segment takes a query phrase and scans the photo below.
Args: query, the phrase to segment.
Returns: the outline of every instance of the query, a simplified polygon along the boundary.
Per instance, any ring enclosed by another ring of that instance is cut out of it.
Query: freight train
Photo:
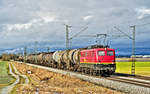
[[[43,53],[34,54],[30,54],[26,56],[26,60],[27,63],[31,63],[45,66],[50,67],[62,69],[68,70],[77,71],[83,72],[88,74],[105,75],[105,74],[110,75],[114,73],[116,68],[115,59],[115,50],[106,46],[101,46],[95,45],[97,46],[93,46],[86,48],[75,49],[69,50],[59,51]],[[23,62],[25,59],[23,56],[19,56],[20,57],[16,59]]]

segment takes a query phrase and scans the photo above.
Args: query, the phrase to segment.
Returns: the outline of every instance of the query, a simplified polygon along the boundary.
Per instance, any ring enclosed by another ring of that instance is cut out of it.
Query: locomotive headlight
[[[101,63],[101,60],[98,60],[99,63]]]

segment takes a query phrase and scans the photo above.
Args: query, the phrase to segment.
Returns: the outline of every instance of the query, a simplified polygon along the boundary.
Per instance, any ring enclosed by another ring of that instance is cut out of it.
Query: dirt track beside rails
[[[95,85],[85,81],[83,81],[77,78],[75,78],[68,76],[51,72],[49,72],[49,71],[37,68],[23,64],[19,63],[13,63],[20,72],[21,73],[28,76],[30,79],[30,83],[25,85],[26,84],[20,84],[20,85],[16,87],[16,92],[19,94],[36,94],[34,93],[43,94],[122,94],[122,93],[112,90],[102,87]]]

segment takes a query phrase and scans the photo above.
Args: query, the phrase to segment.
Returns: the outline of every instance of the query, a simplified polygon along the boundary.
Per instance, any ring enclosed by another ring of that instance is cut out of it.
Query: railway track
[[[144,87],[150,88],[150,77],[138,75],[125,74],[121,73],[115,73],[114,75],[110,75],[112,76],[108,78],[109,77],[105,78],[110,80],[122,82],[132,84]]]
[[[140,86],[143,87],[145,87],[150,88],[150,81],[141,79],[134,78],[126,77],[108,77],[110,78],[105,78],[107,79],[115,81],[124,82],[122,83],[127,83]]]
[[[94,77],[100,78],[101,80],[101,78],[109,80],[113,80],[114,81],[126,83],[135,85],[143,87],[150,88],[150,77],[138,75],[134,75],[121,73],[114,73],[113,75],[109,76],[107,75],[103,76],[99,76],[91,75]],[[90,76],[88,75],[92,76],[89,74],[84,73],[84,74],[81,72],[78,72],[83,74],[84,75]]]
[[[121,73],[115,73],[112,75],[116,76],[127,77],[140,79],[146,80],[150,80],[150,76],[146,76],[136,75],[127,74]]]
[[[95,77],[100,78],[101,80],[101,78],[114,81],[125,83],[131,84],[143,87],[150,88],[150,77],[142,76],[138,75],[132,76],[134,75],[119,73],[115,73],[114,75],[108,76],[92,76]],[[90,74],[83,74],[88,76]]]

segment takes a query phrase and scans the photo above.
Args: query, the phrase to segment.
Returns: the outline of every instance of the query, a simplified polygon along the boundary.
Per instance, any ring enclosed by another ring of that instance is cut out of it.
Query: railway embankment
[[[56,69],[58,72],[50,70],[49,70],[50,68],[43,67],[39,66],[39,67],[35,65],[22,63],[15,63],[17,62],[13,63],[17,69],[20,73],[28,76],[30,80],[30,83],[28,84],[20,84],[16,90],[18,94],[35,94],[35,93],[39,94],[43,94],[47,93],[48,94],[125,94],[118,91],[110,89],[97,85],[94,84],[84,80],[78,78],[74,76],[71,75],[73,74],[63,72],[64,71]],[[66,74],[63,74],[59,73],[60,71]],[[74,75],[76,75],[75,73]]]
[[[81,79],[82,80],[93,83],[97,85],[104,86],[102,87],[109,88],[119,91],[130,94],[148,94],[150,93],[150,89],[149,86],[147,87],[144,86],[142,82],[138,83],[134,82],[134,80],[133,80],[129,82],[129,80],[127,81],[128,80],[124,81],[121,81],[124,79],[119,80],[118,78],[118,80],[114,80],[101,77],[96,77],[85,75],[81,75],[83,74],[67,71],[62,70],[46,67],[41,66],[30,64],[25,64],[33,67],[36,69],[36,68],[40,70],[40,69],[44,69],[44,70],[56,73],[58,73],[65,76],[65,75]],[[68,80],[64,82],[67,83],[67,81],[71,81],[69,80]],[[38,78],[42,79],[41,76]],[[40,73],[41,74],[42,74],[41,70]],[[91,89],[91,85],[89,88]],[[129,79],[131,80],[130,77]],[[130,83],[133,82],[135,83]],[[46,75],[45,73],[44,75]],[[50,77],[49,79],[51,79]],[[59,79],[58,81],[60,81]],[[90,91],[89,89],[88,91]]]

